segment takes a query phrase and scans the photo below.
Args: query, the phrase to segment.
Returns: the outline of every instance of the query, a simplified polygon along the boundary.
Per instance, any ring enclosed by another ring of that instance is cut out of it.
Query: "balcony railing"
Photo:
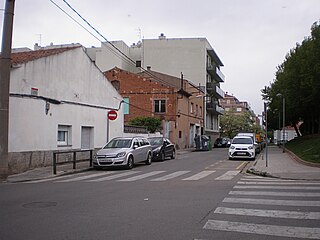
[[[216,114],[220,114],[220,115],[224,114],[224,110],[223,108],[219,106],[218,102],[217,102],[211,101],[213,102],[206,102],[206,108],[207,110],[212,112]]]
[[[207,71],[210,75],[214,77],[214,79],[218,81],[219,82],[223,82],[225,81],[225,77],[223,73],[215,66],[213,65],[207,65]]]
[[[206,86],[207,88],[207,92],[211,95],[212,95],[217,98],[224,98],[225,94],[223,90],[218,86],[217,85],[216,83],[212,82],[207,82]]]

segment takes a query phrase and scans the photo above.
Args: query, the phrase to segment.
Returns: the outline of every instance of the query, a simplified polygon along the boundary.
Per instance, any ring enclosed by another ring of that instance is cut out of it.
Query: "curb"
[[[320,163],[315,163],[306,161],[302,159],[295,154],[291,151],[286,148],[286,151],[291,158],[297,162],[304,165],[312,167],[316,167],[320,168]]]

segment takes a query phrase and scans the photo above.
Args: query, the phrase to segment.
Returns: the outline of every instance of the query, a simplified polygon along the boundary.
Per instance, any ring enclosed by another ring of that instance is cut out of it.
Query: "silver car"
[[[150,165],[152,161],[152,148],[149,142],[146,138],[140,137],[119,137],[111,140],[101,149],[95,155],[93,160],[93,164],[94,168],[106,167],[113,166],[124,166],[128,169],[132,169],[135,163],[141,162],[145,162],[145,164]]]

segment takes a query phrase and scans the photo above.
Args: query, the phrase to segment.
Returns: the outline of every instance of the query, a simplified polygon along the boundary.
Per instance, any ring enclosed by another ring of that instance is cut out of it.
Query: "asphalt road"
[[[164,162],[154,162],[151,166],[139,165],[132,170],[97,170],[44,181],[0,185],[0,240],[34,239],[49,240],[64,239],[68,240],[93,239],[204,239],[285,239],[297,237],[316,239],[320,238],[319,221],[319,185],[304,185],[300,182],[273,182],[249,177],[238,172],[245,165],[244,161],[227,161],[227,149],[215,149],[210,152],[193,152],[177,156],[176,160],[168,160]],[[292,214],[299,216],[299,210],[312,214],[300,214],[300,219],[292,218]],[[310,202],[304,201],[307,194]],[[286,188],[273,189],[281,186]],[[296,194],[303,191],[303,195]],[[310,219],[305,219],[310,215]]]

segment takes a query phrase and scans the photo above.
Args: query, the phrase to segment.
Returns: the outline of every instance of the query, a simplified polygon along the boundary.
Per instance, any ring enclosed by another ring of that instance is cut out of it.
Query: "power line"
[[[125,61],[126,62],[136,67],[136,64],[134,60],[133,60],[124,53],[105,37],[95,28],[90,24],[88,20],[87,20],[76,10],[65,0],[62,1],[78,16],[92,29],[106,42],[101,41],[97,36],[96,36],[87,29],[74,18],[64,10],[56,3],[52,0],[49,1],[51,2],[69,17],[99,41],[104,45],[118,57]],[[175,85],[167,82],[155,75],[148,71],[142,67],[138,67],[142,70],[148,75],[155,79],[157,81],[165,85],[168,85],[172,87],[175,87]],[[111,47],[107,45],[108,44],[112,45],[111,46]]]

